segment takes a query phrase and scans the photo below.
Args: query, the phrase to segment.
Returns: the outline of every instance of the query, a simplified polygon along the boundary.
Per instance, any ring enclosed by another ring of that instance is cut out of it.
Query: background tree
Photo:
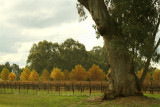
[[[88,70],[93,64],[99,65],[100,69],[101,67],[106,74],[109,68],[109,66],[106,54],[107,54],[105,49],[105,45],[104,47],[96,46],[95,47],[94,46],[92,50],[88,52],[88,58],[87,62],[88,60],[87,65],[89,66]]]
[[[3,68],[6,68],[10,71],[16,74],[18,79],[19,79],[20,75],[22,71],[22,69],[18,67],[20,66],[18,65],[13,63],[11,66],[9,62],[5,62],[7,63],[0,65],[0,70],[1,72]]]
[[[17,78],[18,79],[19,79],[21,74],[22,70],[19,66],[20,65],[14,64],[10,67],[12,67],[12,72],[16,74]]]
[[[20,80],[23,81],[28,81],[29,80],[29,76],[31,72],[31,70],[27,67],[26,66],[23,70],[23,71],[20,76]]]
[[[150,65],[150,61],[156,59],[158,55],[157,48],[160,42],[160,38],[156,43],[156,35],[158,31],[159,23],[160,23],[159,8],[157,0],[153,1],[153,0],[142,1],[136,0],[127,0],[129,1],[123,0],[118,1],[116,0],[78,0],[79,4],[77,4],[78,13],[82,19],[86,19],[85,12],[83,6],[88,10],[92,17],[96,25],[94,27],[98,35],[103,37],[107,52],[108,61],[110,66],[110,80],[109,91],[104,96],[105,99],[110,98],[114,98],[118,96],[127,96],[134,95],[142,93],[141,92],[142,85],[147,74],[149,65]],[[135,70],[136,60],[139,56],[141,60],[145,59],[144,70],[141,78],[139,79],[135,74]],[[147,50],[150,49],[150,51]]]
[[[39,74],[34,70],[30,73],[29,78],[29,80],[32,81],[38,81],[39,79]]]
[[[100,67],[96,65],[94,65],[89,69],[88,74],[88,76],[90,80],[95,81],[101,81],[105,79],[105,74],[102,69],[98,68]]]
[[[153,80],[158,81],[160,81],[160,70],[158,69],[156,69],[153,75]]]
[[[9,73],[10,73],[8,69],[7,68],[3,68],[1,72],[1,79],[5,81],[8,80]]]
[[[16,74],[12,72],[11,72],[8,77],[8,80],[11,81],[15,81],[17,78]]]
[[[52,78],[55,80],[63,80],[64,78],[64,73],[62,72],[61,71],[59,68],[53,68],[53,69],[50,76]]]
[[[84,45],[80,43],[79,42],[72,39],[68,39],[65,41],[60,46],[60,52],[62,60],[61,65],[63,69],[66,69],[70,71],[76,66],[74,65],[80,64],[84,66],[87,64],[85,63],[88,57],[88,55]]]
[[[84,81],[87,79],[87,74],[86,70],[81,66],[83,65],[76,65],[74,70],[73,68],[70,74],[70,80]]]
[[[32,68],[30,69],[35,69],[40,75],[41,73],[41,71],[46,68],[47,70],[51,71],[53,66],[57,67],[59,63],[58,60],[59,62],[58,58],[59,60],[59,47],[58,43],[54,43],[54,44],[51,42],[49,42],[45,40],[43,41],[42,41],[37,44],[33,44],[32,48],[30,49],[30,53],[27,60],[27,64]]]
[[[42,82],[43,81],[49,81],[50,79],[50,75],[47,69],[44,69],[41,75]]]
[[[64,80],[70,80],[69,75],[69,71],[67,70],[65,70],[63,71],[64,75]]]
[[[62,44],[54,43],[46,41],[42,41],[37,44],[33,44],[32,48],[30,49],[30,53],[28,57],[27,63],[30,67],[31,69],[35,69],[40,75],[41,73],[41,71],[45,68],[50,71],[51,71],[53,66],[56,67],[57,67],[63,70],[67,70],[71,71],[75,66],[75,65],[80,64],[86,69],[88,69],[94,64],[98,65],[106,72],[108,71],[109,65],[107,61],[106,54],[107,54],[104,47],[103,48],[98,46],[99,47],[95,47],[90,51],[86,51],[86,49],[84,45],[70,38],[70,39],[65,40]]]

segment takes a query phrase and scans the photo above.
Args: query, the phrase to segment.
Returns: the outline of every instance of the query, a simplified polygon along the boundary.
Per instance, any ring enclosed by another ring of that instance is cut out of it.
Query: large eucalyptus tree
[[[110,76],[110,81],[109,90],[104,96],[104,98],[114,98],[118,96],[127,96],[141,94],[141,90],[144,79],[149,68],[150,62],[159,57],[157,49],[160,43],[160,39],[159,39],[157,34],[160,21],[159,5],[158,0],[78,0],[77,7],[79,15],[82,20],[86,18],[85,11],[83,7],[88,10],[93,19],[95,23],[95,27],[97,34],[103,37],[105,44],[107,52],[108,62],[109,62],[111,71]],[[142,77],[140,79],[135,75],[137,59],[139,58],[145,61],[144,70]]]

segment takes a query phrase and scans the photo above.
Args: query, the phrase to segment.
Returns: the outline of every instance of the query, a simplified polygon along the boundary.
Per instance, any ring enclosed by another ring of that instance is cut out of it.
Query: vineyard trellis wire
[[[108,82],[106,81],[74,81],[56,81],[40,82],[9,82],[1,81],[0,84],[0,93],[25,93],[29,94],[30,89],[31,90],[34,91],[35,94],[39,94],[42,91],[48,93],[48,94],[52,92],[57,92],[60,96],[61,92],[66,93],[71,91],[74,96],[75,92],[77,92],[81,93],[81,94],[86,92],[87,94],[88,92],[90,96],[93,93],[101,93],[105,92],[108,88]]]
[[[64,94],[68,92],[70,92],[69,94],[73,95],[78,92],[78,93],[83,94],[92,95],[94,93],[103,93],[108,90],[109,83],[107,82],[109,81],[57,81],[39,82],[26,82],[16,81],[12,82],[6,81],[0,81],[0,94],[6,93],[13,94],[17,94],[22,93],[29,94],[29,90],[30,92],[31,90],[32,94],[38,94],[43,93],[50,94],[54,92],[56,93],[54,94],[61,95],[62,93]],[[153,82],[156,83],[152,85],[148,84],[144,84],[143,89],[142,87],[143,92],[150,92],[151,94],[156,93],[160,93],[160,85],[156,85],[159,83]]]

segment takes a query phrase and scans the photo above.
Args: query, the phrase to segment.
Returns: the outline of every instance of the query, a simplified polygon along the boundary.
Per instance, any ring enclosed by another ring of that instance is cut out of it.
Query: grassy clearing
[[[64,107],[95,107],[107,107],[105,106],[114,107],[132,107],[136,106],[140,107],[143,106],[156,107],[160,107],[160,103],[153,103],[152,101],[156,99],[158,99],[160,102],[160,95],[158,94],[146,94],[144,95],[150,97],[150,99],[145,99],[137,98],[133,100],[133,97],[127,98],[118,99],[111,101],[105,101],[101,102],[96,100],[93,100],[91,99],[96,99],[94,98],[98,96],[77,95],[62,95],[44,94],[35,95],[29,94],[0,94],[0,107]],[[92,100],[91,102],[88,100]],[[150,104],[151,102],[151,105],[147,105]]]
[[[89,97],[87,96],[73,96],[59,95],[61,96],[57,95],[58,96],[54,95],[47,94],[45,95],[30,95],[14,94],[1,94],[0,97],[0,107],[59,107],[66,106],[64,107],[68,106],[69,107],[79,105],[83,105],[83,99],[85,99]]]

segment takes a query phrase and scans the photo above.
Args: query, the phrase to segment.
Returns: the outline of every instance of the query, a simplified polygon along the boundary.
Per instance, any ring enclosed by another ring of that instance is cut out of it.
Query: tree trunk
[[[117,47],[112,46],[113,42],[112,40],[108,39],[104,36],[103,36],[105,43],[105,47],[106,45],[108,59],[110,66],[110,70],[111,70],[110,74],[109,87],[109,91],[104,94],[104,99],[112,99],[116,97],[123,96],[128,96],[137,95],[141,93],[141,90],[139,86],[138,87],[138,82],[135,74],[133,69],[132,68],[132,64],[129,57],[127,53],[118,51],[116,48]]]
[[[124,41],[125,40],[121,34],[121,31],[118,26],[116,22],[112,19],[106,6],[104,0],[78,0],[78,2],[86,8],[90,13],[97,27],[97,29],[101,36],[103,37],[107,51],[108,60],[110,65],[110,71],[111,69],[110,78],[109,91],[104,94],[104,99],[111,99],[120,96],[127,96],[136,95],[141,93],[141,89],[140,85],[139,80],[136,76],[133,68],[135,67],[132,64],[131,58],[128,53],[124,51],[119,49],[120,47],[124,47],[117,44],[119,48],[115,48],[117,47],[112,45],[115,44],[115,40],[120,40]],[[84,10],[80,8],[79,10]]]

